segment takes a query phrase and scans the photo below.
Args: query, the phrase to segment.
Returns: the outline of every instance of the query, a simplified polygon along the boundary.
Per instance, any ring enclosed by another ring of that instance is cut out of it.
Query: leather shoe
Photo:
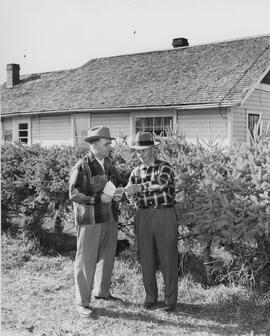
[[[78,306],[77,309],[77,311],[81,317],[88,318],[92,315],[93,311],[92,310],[90,307]]]
[[[116,301],[121,302],[123,301],[119,298],[111,295],[107,297],[101,297],[97,296],[93,297],[97,300],[101,300],[112,301]]]
[[[152,302],[145,302],[143,306],[146,310],[148,310],[152,308],[156,303],[156,301]]]

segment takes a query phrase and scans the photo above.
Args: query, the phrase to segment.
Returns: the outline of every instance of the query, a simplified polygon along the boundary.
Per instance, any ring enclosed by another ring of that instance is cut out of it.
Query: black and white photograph
[[[1,336],[270,336],[270,0],[9,0],[0,0],[1,220]]]

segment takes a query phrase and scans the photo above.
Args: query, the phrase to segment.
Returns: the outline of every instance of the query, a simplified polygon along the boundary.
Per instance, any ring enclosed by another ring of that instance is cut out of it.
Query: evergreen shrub
[[[179,224],[179,248],[186,251],[193,251],[199,247],[206,271],[208,284],[219,281],[264,286],[269,289],[270,253],[270,240],[269,236],[270,218],[270,139],[264,135],[257,136],[251,144],[247,145],[234,144],[231,148],[223,148],[216,144],[193,144],[186,141],[182,135],[176,132],[170,132],[166,138],[160,138],[161,143],[157,148],[157,155],[171,164],[175,170],[176,192],[176,208]],[[40,243],[45,219],[51,221],[55,232],[61,232],[66,221],[72,221],[72,205],[68,198],[68,184],[71,168],[88,150],[88,145],[42,147],[38,145],[28,146],[17,144],[3,144],[2,152],[2,230],[16,230],[21,234]],[[127,182],[130,172],[138,163],[136,152],[130,150],[124,138],[115,147],[113,158],[118,170]],[[134,240],[133,227],[135,210],[125,197],[120,205],[120,223],[118,228]],[[216,246],[222,249],[231,256],[226,262],[217,260],[215,253]]]

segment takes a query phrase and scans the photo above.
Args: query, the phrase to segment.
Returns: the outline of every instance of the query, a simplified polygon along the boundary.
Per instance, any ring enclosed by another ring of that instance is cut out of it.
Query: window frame
[[[177,113],[174,111],[166,111],[162,113],[163,112],[155,112],[149,113],[148,111],[144,113],[139,113],[133,114],[132,119],[132,132],[133,138],[136,134],[136,120],[139,118],[151,118],[168,117],[172,118],[172,128],[175,129],[175,126],[177,122]]]
[[[17,120],[16,121],[15,133],[14,140],[16,141],[20,141],[21,138],[27,138],[27,143],[21,142],[23,144],[27,145],[31,145],[32,143],[32,129],[31,120],[30,118],[24,119],[26,118],[21,118]],[[27,124],[28,126],[28,128],[27,129],[28,133],[27,137],[23,136],[20,136],[19,133],[20,130],[19,127],[20,124]]]
[[[258,120],[260,121],[262,116],[262,113],[261,112],[257,112],[253,111],[251,112],[247,112],[247,116],[246,129],[247,136],[247,140],[249,143],[252,137],[253,139],[253,136],[249,128],[249,116],[252,115],[256,115],[258,116]],[[260,134],[262,130],[260,128],[259,130],[259,134]]]

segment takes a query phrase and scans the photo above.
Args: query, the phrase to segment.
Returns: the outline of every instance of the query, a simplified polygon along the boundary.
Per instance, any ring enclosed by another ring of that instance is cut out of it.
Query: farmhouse
[[[165,136],[167,127],[180,129],[191,142],[197,139],[209,140],[211,138],[229,145],[234,139],[240,142],[246,142],[261,116],[264,128],[270,120],[270,36],[266,35],[200,45],[190,46],[185,38],[174,39],[172,49],[93,59],[78,68],[69,70],[34,74],[21,76],[19,64],[7,64],[7,81],[1,87],[2,142],[19,140],[28,144],[40,142],[45,145],[60,144],[74,144],[84,140],[88,128],[103,125],[110,127],[112,135],[116,137],[127,136],[132,138],[137,131],[149,131]]]

